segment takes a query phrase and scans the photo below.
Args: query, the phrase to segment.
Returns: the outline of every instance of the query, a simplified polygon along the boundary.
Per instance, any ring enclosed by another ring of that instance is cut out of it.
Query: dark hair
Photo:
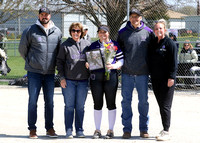
[[[169,37],[173,37],[173,41],[177,41],[177,38],[175,34],[174,36],[174,34],[170,32],[169,35]]]

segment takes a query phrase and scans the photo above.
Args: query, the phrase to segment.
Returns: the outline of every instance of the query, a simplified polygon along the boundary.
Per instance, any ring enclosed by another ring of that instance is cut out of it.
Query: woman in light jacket
[[[193,67],[198,60],[198,56],[195,50],[194,50],[192,45],[189,40],[186,40],[180,53],[179,58],[178,73],[178,75],[184,76],[188,76],[190,75],[190,71],[191,67]],[[184,79],[184,83],[186,84],[190,84],[192,83],[191,79],[185,78]]]

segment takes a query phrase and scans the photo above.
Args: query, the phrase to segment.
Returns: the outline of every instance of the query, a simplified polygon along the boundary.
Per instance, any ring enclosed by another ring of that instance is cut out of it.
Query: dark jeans
[[[173,87],[168,87],[167,85],[168,79],[152,79],[153,92],[154,92],[156,99],[160,109],[160,111],[162,122],[163,127],[165,131],[168,131],[170,126],[171,116],[171,109],[172,103],[174,92],[175,85],[171,86]]]
[[[111,110],[116,109],[116,104],[115,104],[117,88],[118,86],[118,77],[116,71],[112,71],[110,74],[110,80],[105,80],[105,73],[103,72],[93,72],[90,77],[90,82],[91,90],[94,102],[94,109],[97,110],[101,110],[103,106],[103,96],[105,92],[105,97],[107,105],[108,110]]]
[[[40,93],[41,87],[43,87],[44,100],[45,104],[45,126],[46,130],[50,130],[48,129],[53,128],[53,109],[54,105],[53,101],[54,89],[54,74],[47,74],[45,75],[37,73],[30,72],[29,71],[27,75],[28,79],[28,90],[29,94],[28,113],[28,128],[29,130],[34,129],[36,129],[37,113],[37,105],[38,97]]]

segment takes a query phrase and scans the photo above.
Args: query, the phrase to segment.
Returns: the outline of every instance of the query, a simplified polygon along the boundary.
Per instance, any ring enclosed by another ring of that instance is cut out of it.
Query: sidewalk
[[[64,118],[64,106],[63,97],[60,88],[55,88],[54,105],[54,127],[59,137],[55,139],[50,139],[45,136],[44,121],[44,104],[42,92],[39,99],[38,104],[38,112],[37,129],[37,133],[40,139],[29,139],[28,136],[29,132],[27,128],[27,117],[28,97],[28,93],[27,88],[16,86],[5,86],[1,85],[0,88],[0,143],[67,143],[98,143],[102,142],[109,143],[124,143],[128,142],[135,143],[151,143],[156,142],[155,137],[162,129],[161,121],[158,106],[154,96],[151,90],[149,90],[149,101],[150,105],[149,116],[150,114],[149,130],[150,138],[146,139],[139,138],[138,122],[137,99],[137,95],[134,90],[132,108],[133,106],[133,125],[132,138],[128,140],[121,139],[122,134],[121,115],[121,90],[118,90],[117,99],[117,117],[115,126],[114,130],[115,138],[110,140],[100,139],[95,140],[91,138],[94,132],[95,128],[93,117],[93,103],[90,90],[88,95],[85,107],[84,130],[86,137],[87,138],[81,139],[76,138],[72,139],[65,139]],[[200,93],[190,92],[175,92],[172,109],[172,118],[170,132],[171,136],[171,140],[166,142],[175,143],[196,143],[200,142],[200,122],[199,124],[200,116]],[[101,128],[102,128],[102,134],[105,135],[107,131],[108,127],[107,110],[104,104],[103,111],[103,116]]]

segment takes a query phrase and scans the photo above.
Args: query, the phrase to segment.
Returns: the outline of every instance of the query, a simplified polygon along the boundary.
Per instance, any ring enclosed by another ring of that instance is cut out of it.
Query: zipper
[[[48,59],[48,35],[46,35],[46,41],[47,45],[46,49],[47,47],[46,52],[46,62],[45,73],[47,73],[47,69]],[[48,34],[49,34],[49,33],[48,32]]]

